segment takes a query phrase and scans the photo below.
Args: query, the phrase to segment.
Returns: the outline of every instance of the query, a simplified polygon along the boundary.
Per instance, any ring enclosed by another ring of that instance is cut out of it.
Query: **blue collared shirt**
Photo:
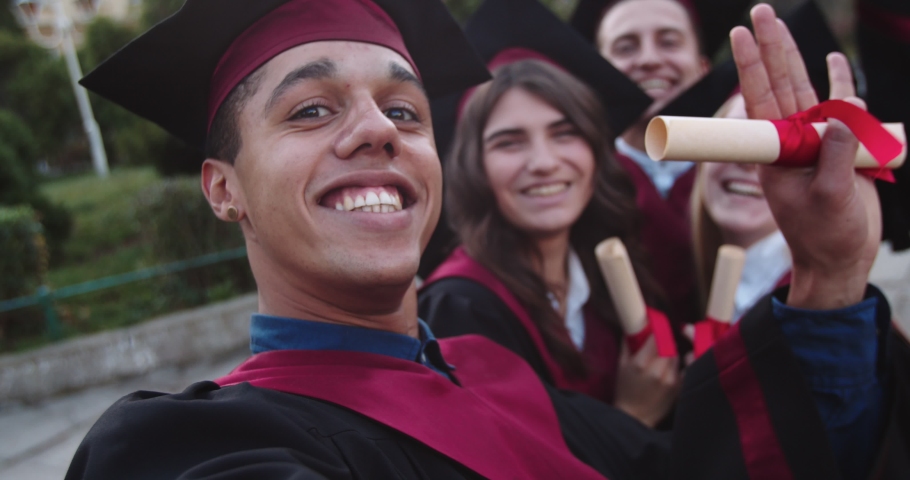
[[[662,198],[666,199],[675,184],[676,180],[694,167],[694,162],[672,161],[654,161],[645,152],[641,151],[625,142],[620,136],[615,141],[615,147],[618,152],[624,154],[635,162],[644,172],[650,179]]]
[[[420,363],[449,378],[449,372],[454,369],[444,361],[437,341],[424,321],[418,319],[420,339],[385,331],[343,325],[258,314],[254,314],[251,319],[250,336],[250,347],[253,354],[274,350],[330,350],[360,352],[386,355],[396,358]]]
[[[877,372],[878,347],[878,326],[876,320],[877,298],[869,298],[855,305],[836,310],[824,311],[813,311],[790,307],[773,297],[773,314],[777,318],[806,379],[827,432],[828,439],[845,480],[864,479],[873,464],[883,426],[883,386]]]

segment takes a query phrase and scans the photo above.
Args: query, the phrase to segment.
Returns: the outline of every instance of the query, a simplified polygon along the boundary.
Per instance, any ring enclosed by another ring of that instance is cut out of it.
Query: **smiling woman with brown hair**
[[[440,337],[478,332],[524,356],[543,379],[558,386],[582,392],[613,403],[652,426],[666,414],[675,397],[678,379],[676,359],[646,358],[651,348],[635,356],[621,355],[623,335],[617,323],[616,314],[594,256],[595,245],[607,237],[620,237],[631,249],[636,271],[652,301],[653,289],[637,245],[635,204],[630,182],[610,154],[610,134],[599,98],[587,85],[548,61],[528,58],[496,68],[493,81],[474,90],[465,105],[445,167],[447,213],[463,246],[429,279],[420,296],[420,313]],[[498,287],[457,276],[444,274],[456,262],[475,262]],[[502,286],[511,298],[496,295]]]

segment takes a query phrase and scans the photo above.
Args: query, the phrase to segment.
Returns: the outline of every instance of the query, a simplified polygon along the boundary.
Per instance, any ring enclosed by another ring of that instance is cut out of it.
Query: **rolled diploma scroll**
[[[627,251],[620,239],[615,237],[611,237],[599,243],[595,249],[595,254],[620,320],[623,329],[626,334],[632,336],[642,331],[648,323],[645,303]]]
[[[646,131],[645,144],[647,154],[654,160],[669,160],[703,162],[748,163],[770,164],[779,159],[781,147],[778,130],[770,121],[760,120],[659,116],[651,120]],[[901,153],[887,164],[884,168],[895,169],[902,165],[907,155],[907,143],[902,123],[887,123],[882,126],[904,145]],[[857,168],[880,168],[879,164],[861,143],[854,163]],[[828,123],[811,123],[822,138]]]
[[[707,318],[727,323],[732,322],[735,308],[735,294],[741,278],[745,261],[745,252],[741,247],[730,245],[722,245],[719,249],[712,280],[706,314]]]

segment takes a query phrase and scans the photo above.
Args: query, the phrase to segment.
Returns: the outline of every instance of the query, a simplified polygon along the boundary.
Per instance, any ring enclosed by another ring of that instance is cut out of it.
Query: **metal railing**
[[[175,273],[195,268],[212,265],[226,261],[242,258],[247,254],[245,246],[234,249],[208,254],[193,258],[101,278],[56,289],[52,289],[45,285],[40,286],[33,295],[4,300],[0,301],[0,313],[33,306],[41,306],[44,311],[46,335],[53,339],[59,338],[62,334],[61,325],[54,306],[54,301],[122,285],[133,282]]]

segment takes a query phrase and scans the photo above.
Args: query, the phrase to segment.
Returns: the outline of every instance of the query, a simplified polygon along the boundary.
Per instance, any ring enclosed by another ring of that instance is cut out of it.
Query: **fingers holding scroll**
[[[832,119],[823,138],[817,165],[801,168],[761,167],[760,178],[771,210],[790,246],[794,262],[793,281],[788,301],[791,305],[817,309],[836,308],[856,303],[862,297],[871,264],[877,251],[880,219],[876,217],[878,205],[872,181],[856,174],[854,164],[858,143],[854,135],[840,122]],[[748,115],[751,119],[778,120],[815,106],[818,102],[803,61],[789,31],[769,5],[757,5],[751,12],[755,35],[742,26],[731,31],[731,41]],[[847,100],[862,106],[855,94],[850,66],[843,54],[835,53],[827,56],[832,98]]]
[[[731,42],[739,73],[742,91],[750,118],[774,120],[783,118],[818,104],[818,98],[813,88],[804,62],[797,46],[787,27],[776,15],[773,9],[767,5],[758,5],[751,12],[755,33],[754,37],[746,27],[736,27],[731,33]],[[848,83],[852,89],[852,79]]]

